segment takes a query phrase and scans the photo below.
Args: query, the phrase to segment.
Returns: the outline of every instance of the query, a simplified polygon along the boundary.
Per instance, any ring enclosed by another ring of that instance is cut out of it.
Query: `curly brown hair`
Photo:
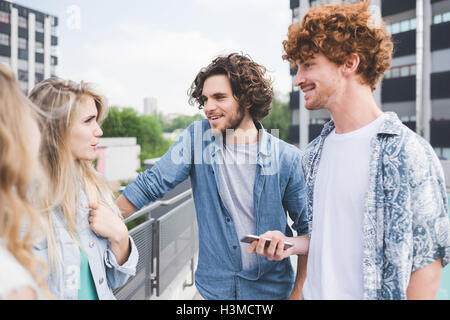
[[[206,79],[214,75],[226,75],[230,81],[233,94],[238,102],[240,107],[243,108],[250,105],[249,113],[254,121],[261,121],[269,114],[271,107],[271,103],[274,96],[271,79],[265,76],[267,69],[263,66],[256,63],[250,57],[236,53],[232,53],[226,56],[219,56],[215,58],[209,66],[200,70],[190,88],[188,92],[189,98],[189,104],[194,105],[196,102],[201,110],[204,104],[203,97],[203,86]]]
[[[315,53],[322,53],[331,61],[339,65],[343,65],[350,54],[355,53],[360,57],[360,63],[357,71],[363,84],[370,86],[373,91],[384,72],[390,67],[393,50],[393,43],[390,35],[387,31],[385,25],[380,16],[377,22],[369,10],[369,1],[364,1],[353,4],[347,3],[320,6],[310,9],[304,17],[301,24],[293,24],[289,27],[288,40],[282,41],[285,52],[282,59],[290,61],[293,65],[297,61],[303,62],[312,58]]]

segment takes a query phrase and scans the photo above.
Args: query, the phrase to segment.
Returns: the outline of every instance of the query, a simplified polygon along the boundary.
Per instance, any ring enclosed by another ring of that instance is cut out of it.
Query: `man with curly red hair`
[[[307,207],[311,242],[308,255],[307,274],[303,289],[304,299],[434,299],[438,290],[442,267],[450,262],[450,227],[443,171],[440,163],[429,143],[403,125],[395,113],[383,113],[374,101],[373,92],[382,75],[390,66],[393,44],[380,16],[373,15],[367,1],[354,4],[347,3],[321,6],[309,9],[300,25],[294,24],[290,26],[287,40],[283,42],[285,53],[284,58],[299,67],[294,82],[304,92],[307,110],[327,109],[333,119],[323,127],[321,134],[306,148],[302,163],[306,181]]]

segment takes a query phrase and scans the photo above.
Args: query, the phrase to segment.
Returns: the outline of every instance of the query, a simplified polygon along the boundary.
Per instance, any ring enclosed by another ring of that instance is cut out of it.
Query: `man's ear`
[[[356,73],[356,72],[358,69],[360,62],[360,58],[358,54],[354,53],[351,53],[347,58],[343,66],[343,70],[345,74],[349,74]]]

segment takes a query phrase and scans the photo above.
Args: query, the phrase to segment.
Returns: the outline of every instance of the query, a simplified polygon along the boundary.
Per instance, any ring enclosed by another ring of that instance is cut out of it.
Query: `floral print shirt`
[[[445,183],[442,166],[429,143],[401,123],[396,114],[387,112],[383,124],[371,143],[371,159],[369,173],[369,188],[367,192],[362,234],[363,240],[363,259],[362,263],[364,279],[364,299],[382,299],[405,299],[411,273],[441,258],[443,267],[450,263],[450,225]],[[302,163],[306,181],[307,207],[310,235],[314,232],[312,228],[314,192],[314,185],[324,142],[334,128],[334,121],[329,121],[324,127],[320,135],[306,147]]]

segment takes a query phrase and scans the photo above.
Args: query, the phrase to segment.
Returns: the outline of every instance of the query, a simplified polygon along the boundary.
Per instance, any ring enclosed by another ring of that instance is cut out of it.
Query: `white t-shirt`
[[[382,125],[384,116],[383,115],[363,128],[344,134],[336,134],[335,129],[325,140],[314,187],[313,216],[311,239],[307,267],[307,274],[303,290],[304,298],[315,300],[323,299],[328,300],[344,299],[349,300],[358,300],[363,299],[364,288],[363,281],[362,255],[363,251],[363,224],[366,196],[369,181],[370,143]]]
[[[0,243],[0,300],[6,299],[15,291],[19,291],[24,288],[31,287],[36,293],[36,297],[41,300],[43,297],[35,282],[29,273],[25,269],[14,257],[6,248],[5,242],[2,240]]]

